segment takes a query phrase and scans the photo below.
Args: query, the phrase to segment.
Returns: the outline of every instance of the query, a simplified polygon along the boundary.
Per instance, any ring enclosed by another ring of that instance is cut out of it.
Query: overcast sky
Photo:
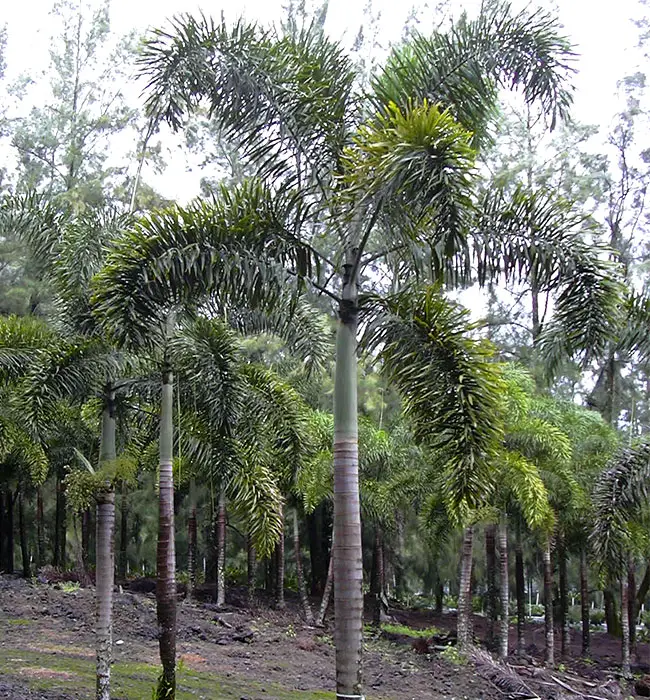
[[[639,34],[631,19],[642,16],[643,9],[638,0],[557,0],[556,7],[567,34],[576,45],[579,54],[576,98],[574,116],[582,122],[599,124],[606,129],[617,110],[616,82],[639,66],[640,54],[636,47]],[[242,15],[266,24],[280,19],[285,0],[210,0],[201,3],[181,0],[111,0],[112,27],[118,34],[133,30],[144,31],[147,27],[164,25],[167,18],[178,12],[201,10],[218,17],[223,10],[229,19]],[[0,25],[7,23],[9,32],[9,42],[7,55],[9,79],[25,71],[32,73],[47,69],[47,45],[52,30],[49,14],[54,0],[0,0]],[[330,0],[327,28],[328,34],[350,46],[363,20],[363,9],[369,0]],[[382,44],[399,39],[411,2],[391,0],[373,0],[373,12],[381,12]],[[196,193],[199,173],[193,172],[180,183],[178,179],[162,184],[163,194],[184,199]],[[454,11],[463,6],[474,13],[479,0],[451,0]],[[432,14],[421,1],[423,21]],[[547,7],[549,0],[541,0]]]

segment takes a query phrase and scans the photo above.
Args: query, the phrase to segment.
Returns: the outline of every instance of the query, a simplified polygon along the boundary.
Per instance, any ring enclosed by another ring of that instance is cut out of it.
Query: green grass
[[[34,623],[32,620],[21,618],[8,618],[2,621],[8,625],[15,626],[26,626]]]
[[[383,623],[381,626],[381,631],[396,634],[403,635],[415,638],[427,638],[439,633],[438,629],[434,627],[423,629],[416,629],[403,625],[387,623]]]
[[[49,653],[0,648],[0,666],[6,674],[38,691],[57,690],[84,694],[76,697],[94,699],[95,669],[94,660],[57,652]],[[332,692],[287,690],[276,685],[233,678],[224,678],[212,673],[193,670],[184,667],[177,677],[177,700],[187,700],[201,698],[212,700],[238,700],[244,695],[264,693],[265,697],[281,700],[323,700],[331,698]],[[152,693],[159,671],[157,667],[139,663],[118,661],[112,668],[112,699],[117,700],[151,700]]]

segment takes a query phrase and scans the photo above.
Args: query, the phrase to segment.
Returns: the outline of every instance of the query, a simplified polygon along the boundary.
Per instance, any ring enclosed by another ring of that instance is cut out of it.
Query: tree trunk
[[[323,533],[324,525],[323,510],[324,506],[320,505],[314,512],[306,516],[311,569],[311,579],[310,584],[312,596],[321,596],[324,588],[327,576],[327,565],[324,547],[323,546]]]
[[[394,554],[395,588],[395,598],[401,600],[406,593],[405,588],[404,554],[405,546],[405,538],[404,531],[405,527],[403,514],[399,511],[396,515],[397,542]]]
[[[629,617],[630,653],[631,656],[636,656],[637,651],[636,646],[636,621],[637,617],[636,590],[636,562],[631,554],[628,563],[627,573],[628,581],[628,608],[627,613]]]
[[[316,626],[322,627],[324,624],[324,620],[332,593],[334,576],[334,559],[331,555],[329,564],[327,577],[318,616],[316,622]]]
[[[255,601],[256,558],[256,554],[251,535],[247,534],[247,587],[248,605],[252,607]]]
[[[435,610],[436,614],[440,615],[443,613],[444,595],[444,587],[442,582],[438,576],[438,581],[435,586]]]
[[[499,571],[500,585],[500,618],[499,641],[499,658],[505,660],[508,656],[509,614],[509,585],[507,516],[502,515],[498,530]]]
[[[45,544],[44,521],[44,508],[42,490],[40,486],[37,489],[37,505],[36,514],[37,536],[37,569],[39,569],[45,565]]]
[[[97,617],[96,630],[96,700],[110,700],[110,676],[112,656],[112,605],[114,578],[114,529],[115,515],[114,492],[110,490],[97,495],[96,522],[96,613]]]
[[[284,584],[285,574],[285,552],[284,529],[284,507],[281,507],[281,523],[282,521],[281,535],[276,547],[275,592],[275,608],[282,610],[285,608]]]
[[[166,366],[162,372],[162,391],[160,425],[159,511],[159,527],[157,553],[157,580],[156,591],[160,654],[162,669],[158,684],[157,693],[158,700],[174,700],[176,687],[175,668],[176,638],[176,600],[175,565],[174,512],[173,451],[173,377],[171,369]]]
[[[616,637],[620,637],[622,632],[621,624],[621,620],[619,616],[614,593],[608,585],[603,592],[605,615],[605,620],[608,634]]]
[[[218,502],[217,525],[218,549],[217,558],[216,595],[216,603],[218,607],[224,607],[226,599],[226,582],[225,578],[226,558],[226,503],[225,490],[222,485],[220,489]]]
[[[526,616],[525,603],[525,577],[524,570],[523,549],[521,537],[521,528],[519,524],[517,526],[517,535],[515,543],[515,573],[517,608],[517,654],[522,656],[525,652],[525,620]]]
[[[308,625],[313,625],[313,615],[308,598],[307,593],[302,564],[301,546],[300,542],[298,510],[293,507],[293,528],[294,550],[298,588],[301,601],[306,621]]]
[[[6,500],[5,495],[5,489],[4,485],[0,485],[0,571],[4,571],[6,563],[6,551],[7,537],[6,526],[6,511],[5,504]]]
[[[110,700],[110,674],[112,658],[112,605],[114,578],[114,548],[115,496],[111,483],[107,481],[106,488],[96,495],[96,611],[97,618],[96,629],[96,700]],[[99,463],[100,468],[106,463],[114,462],[116,458],[116,442],[115,395],[110,383],[105,386],[104,405],[102,415]]]
[[[125,482],[121,483],[120,504],[120,537],[119,541],[118,574],[118,578],[123,581],[127,578],[127,560],[128,538],[128,488]]]
[[[363,623],[363,574],[358,469],[357,365],[357,325],[358,321],[357,282],[354,272],[354,260],[348,259],[345,267],[337,333],[334,402],[334,576],[336,583],[334,593],[335,609],[336,689],[339,695],[349,696],[347,700],[362,700],[361,663]]]
[[[6,563],[5,568],[6,573],[13,574],[14,570],[14,509],[15,499],[10,488],[7,488],[6,497],[7,517],[6,521],[7,533]]]
[[[583,545],[580,552],[580,580],[581,602],[582,638],[582,657],[588,657],[590,653],[590,617],[589,596],[588,573],[587,555],[585,545]]]
[[[551,549],[550,540],[547,538],[544,544],[543,555],[544,577],[544,596],[545,630],[545,665],[550,668],[554,667],[555,660],[554,651],[553,603],[553,575],[551,559]]]
[[[91,522],[90,509],[86,509],[81,514],[81,557],[84,576],[88,576],[89,562],[90,534],[90,528]]]
[[[23,577],[27,579],[31,578],[31,568],[28,547],[25,517],[24,498],[22,490],[19,490],[18,495],[19,528],[22,563]]]
[[[188,579],[187,594],[190,599],[195,598],[196,580],[197,552],[197,523],[196,490],[195,480],[193,476],[190,481],[190,506],[188,522]]]
[[[383,558],[383,544],[381,528],[378,524],[375,524],[375,533],[374,541],[370,591],[373,603],[373,624],[379,628],[381,621],[381,615],[384,573]]]
[[[496,525],[492,523],[488,523],[485,527],[486,573],[486,638],[485,642],[488,649],[493,650],[495,646],[495,625],[497,614],[497,596],[496,573]]]
[[[460,582],[459,587],[457,632],[458,646],[461,651],[466,649],[472,645],[472,590],[471,586],[472,568],[473,527],[467,527],[464,531],[462,548]]]
[[[623,572],[621,579],[621,617],[622,635],[621,658],[622,673],[626,678],[631,675],[630,664],[630,631],[629,610],[628,606],[629,598],[629,593],[627,576],[627,572]]]
[[[561,655],[564,659],[569,652],[570,643],[569,638],[568,615],[567,573],[567,562],[566,551],[564,541],[564,534],[562,533],[558,539],[558,562],[559,584],[560,612],[561,638]]]
[[[636,593],[636,610],[638,610],[642,604],[644,604],[650,588],[650,564],[646,564],[646,568],[643,579],[640,584]]]
[[[58,474],[56,480],[56,502],[55,525],[55,540],[53,564],[58,567],[65,568],[66,564],[66,551],[67,529],[66,507],[65,486]]]

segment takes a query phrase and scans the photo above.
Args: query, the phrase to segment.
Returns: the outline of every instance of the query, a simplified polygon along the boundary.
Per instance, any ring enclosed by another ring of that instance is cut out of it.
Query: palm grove
[[[505,659],[511,612],[517,615],[517,651],[526,647],[527,590],[535,586],[544,605],[547,665],[568,652],[569,588],[578,592],[584,654],[589,654],[591,601],[603,599],[609,631],[621,634],[623,669],[629,668],[640,604],[646,599],[649,576],[636,591],[635,575],[649,555],[643,532],[647,501],[647,332],[650,304],[643,294],[645,154],[636,144],[634,127],[642,113],[643,75],[624,79],[627,103],[609,137],[614,156],[592,156],[582,149],[590,130],[570,121],[575,54],[552,15],[493,2],[429,36],[412,31],[370,72],[324,32],[326,6],[303,26],[288,21],[276,29],[182,15],[137,43],[112,38],[107,8],[91,14],[67,2],[55,6],[63,37],[51,47],[51,94],[27,113],[21,109],[30,81],[10,86],[14,101],[0,116],[10,153],[1,183],[0,358],[0,569],[29,577],[47,565],[74,569],[86,583],[94,577],[97,602],[97,698],[109,698],[113,581],[155,574],[161,669],[157,697],[175,695],[177,586],[181,577],[191,598],[208,588],[222,605],[230,584],[247,583],[251,606],[261,583],[281,608],[286,586],[298,591],[306,622],[312,624],[315,595],[322,597],[320,624],[333,587],[337,696],[361,699],[364,589],[377,625],[387,604],[422,598],[458,608],[458,645],[465,652],[473,647],[472,610],[478,603],[488,616],[488,646]],[[220,177],[203,179],[203,197],[183,206],[164,200],[141,178],[145,162],[164,168],[158,138],[170,128],[217,163]],[[144,89],[141,109],[131,108],[117,86],[134,64]],[[486,301],[482,319],[472,323],[456,292],[474,285]],[[106,146],[127,133],[136,147],[119,165],[108,161]]]

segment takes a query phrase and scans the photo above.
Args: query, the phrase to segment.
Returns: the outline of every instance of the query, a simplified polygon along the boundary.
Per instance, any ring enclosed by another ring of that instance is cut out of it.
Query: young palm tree
[[[262,227],[267,243],[261,249],[335,300],[338,318],[335,393],[335,526],[337,693],[360,698],[361,613],[361,548],[357,466],[356,385],[356,340],[359,308],[358,286],[366,266],[396,259],[411,268],[424,260],[438,272],[448,268],[446,260],[464,248],[473,154],[494,111],[499,86],[521,87],[528,102],[539,101],[553,119],[565,113],[571,98],[565,86],[572,54],[568,43],[557,34],[555,20],[541,12],[513,15],[507,6],[493,4],[476,21],[461,20],[451,33],[413,39],[410,45],[395,50],[374,82],[367,108],[359,112],[353,91],[354,75],[348,58],[316,28],[291,36],[279,36],[239,22],[233,28],[186,16],[175,20],[170,31],[158,30],[147,43],[140,64],[149,81],[147,105],[151,118],[181,128],[184,116],[205,99],[218,127],[243,149],[245,156],[299,212],[274,228]],[[169,226],[156,246],[140,244],[137,262],[124,259],[119,276],[126,282],[146,257],[148,261],[138,299],[121,294],[122,317],[152,314],[172,300],[179,304],[233,279],[211,239],[209,227],[187,226],[197,210],[168,217]],[[328,254],[326,229],[341,239],[333,257]],[[260,285],[269,277],[257,275],[244,283]],[[461,274],[469,270],[464,262],[454,269]],[[287,244],[301,252],[287,256]],[[185,243],[177,246],[174,240],[181,233]],[[180,256],[169,256],[170,243]],[[251,256],[243,255],[245,271]]]

